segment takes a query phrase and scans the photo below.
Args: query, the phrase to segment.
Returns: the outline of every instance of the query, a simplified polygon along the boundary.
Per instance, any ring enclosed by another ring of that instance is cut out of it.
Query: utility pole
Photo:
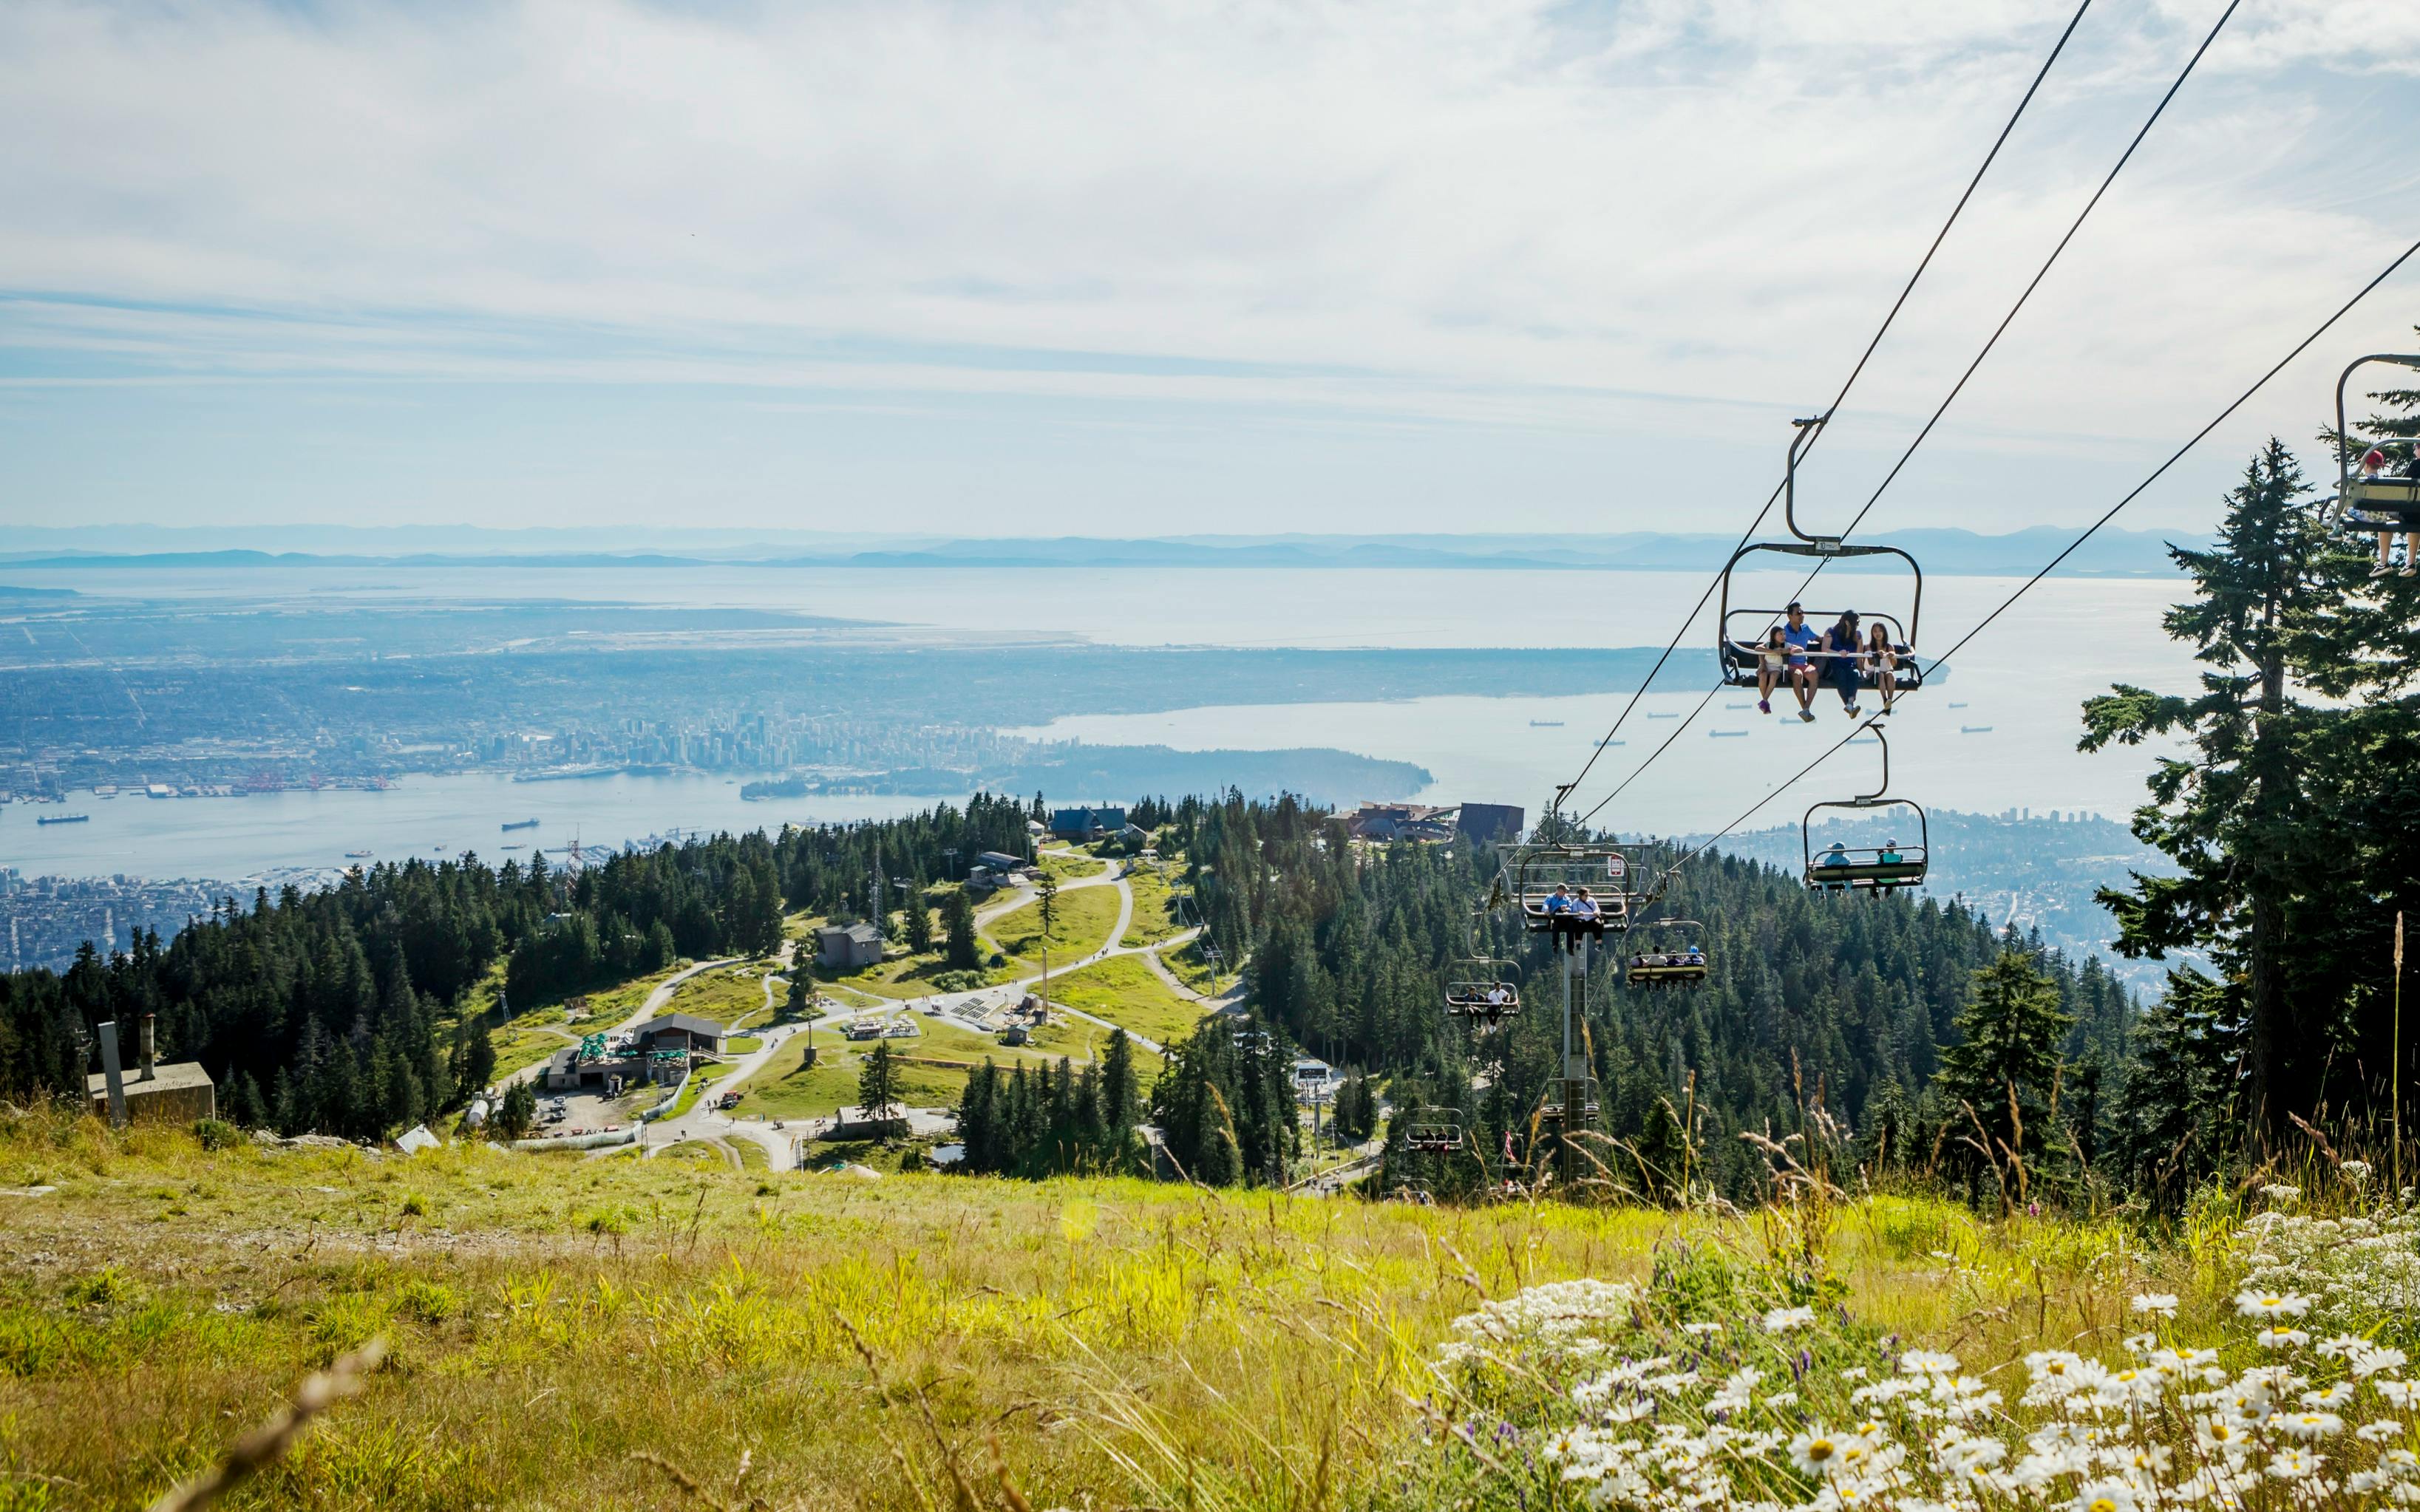
[[[2398,1196],[2402,1190],[2402,1159],[2403,1146],[2399,1111],[2399,1090],[2404,1072],[2399,1045],[2400,1034],[2400,983],[2404,962],[2404,916],[2399,909],[2396,918],[2393,958],[2392,1022],[2391,1083],[2392,1135],[2394,1149],[2393,1179]]]

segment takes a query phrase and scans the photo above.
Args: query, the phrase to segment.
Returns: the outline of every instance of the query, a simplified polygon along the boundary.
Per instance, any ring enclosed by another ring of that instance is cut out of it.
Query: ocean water
[[[377,859],[451,858],[470,851],[492,865],[543,848],[551,857],[575,843],[614,845],[679,829],[744,831],[797,824],[883,818],[928,807],[937,799],[876,796],[742,801],[737,783],[706,774],[605,777],[520,784],[502,775],[470,774],[405,778],[384,790],[295,790],[240,798],[102,799],[80,791],[66,805],[0,805],[0,862],[30,876],[128,875],[236,881],[287,868],[346,868],[348,851],[369,850]],[[37,815],[88,814],[88,823],[39,825]],[[503,823],[538,818],[537,828],[504,832]]]
[[[1661,645],[1707,583],[1683,573],[1350,569],[1056,570],[1052,569],[433,569],[287,568],[50,570],[0,579],[142,599],[278,600],[334,608],[358,599],[534,599],[769,609],[923,626],[947,634],[1065,636],[1121,645],[1477,647]],[[0,808],[0,862],[29,872],[240,878],[275,866],[338,864],[347,849],[396,856],[471,848],[498,859],[502,843],[616,842],[656,833],[880,816],[933,802],[901,797],[743,804],[734,781],[704,775],[522,784],[487,776],[405,779],[387,792],[292,793],[238,800],[76,800],[92,824],[36,828],[30,808]],[[2014,807],[2124,814],[2143,800],[2142,781],[2164,747],[2077,753],[2079,702],[2117,681],[2188,689],[2195,671],[2188,653],[2161,633],[2160,612],[2181,594],[2176,580],[2049,579],[1959,655],[1945,681],[1908,701],[1893,721],[1891,791],[1931,805],[1993,812]],[[1392,702],[1259,703],[1126,716],[1071,716],[1020,733],[1039,737],[1185,748],[1329,747],[1420,764],[1437,776],[1429,798],[1518,803],[1534,814],[1587,761],[1628,695],[1434,699]],[[1880,776],[1880,748],[1852,745],[1793,787],[1783,783],[1849,729],[1833,694],[1820,696],[1816,725],[1752,710],[1753,690],[1725,690],[1660,760],[1597,816],[1624,829],[1666,833],[1719,827],[1748,810],[1750,825],[1791,820],[1810,802],[1870,790]],[[1577,790],[1575,808],[1590,809],[1665,739],[1705,691],[1701,680],[1668,672]],[[1919,649],[1937,656],[2009,594],[2015,579],[1942,577],[1924,583]],[[1803,595],[1823,617],[1846,607],[1906,618],[1911,586],[1896,576],[1834,573]],[[1799,586],[1797,575],[1761,574],[1740,580],[1736,607],[1772,609]],[[1683,640],[1699,670],[1714,631],[1708,604]],[[503,835],[502,822],[541,818],[540,830]]]

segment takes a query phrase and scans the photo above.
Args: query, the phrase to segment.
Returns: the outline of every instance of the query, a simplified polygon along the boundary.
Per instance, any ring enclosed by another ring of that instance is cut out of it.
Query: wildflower
[[[2138,1503],[2134,1487],[2122,1480],[2103,1480],[2086,1483],[2078,1489],[2073,1504],[2076,1512],[2132,1512]]]
[[[2257,1319],[2300,1318],[2308,1312],[2312,1304],[2312,1299],[2288,1291],[2263,1292],[2248,1289],[2240,1293],[2236,1299],[2237,1310],[2240,1316]]]
[[[2160,1293],[2147,1293],[2133,1297],[2131,1304],[2134,1312],[2173,1319],[2179,1307],[2179,1299],[2175,1294]]]
[[[1699,1321],[1683,1324],[1683,1332],[1698,1336],[1705,1336],[1722,1332],[1724,1325],[1716,1322]]]
[[[2371,1376],[2383,1369],[2397,1368],[2408,1363],[2404,1350],[2389,1347],[2366,1346],[2362,1350],[2353,1353],[2347,1364],[2355,1376],[2364,1377]]]
[[[2366,1184],[2373,1173],[2373,1168],[2369,1163],[2357,1159],[2342,1161],[2338,1168],[2340,1173],[2357,1185]]]
[[[2304,1391],[2299,1400],[2306,1407],[2321,1409],[2338,1408],[2349,1404],[2353,1398],[2356,1389],[2355,1382],[2344,1380],[2323,1390]]]
[[[2281,1206],[2289,1206],[2300,1199],[2301,1190],[2298,1186],[2285,1183],[2271,1182],[2262,1187],[2262,1195],[2274,1204]]]
[[[1768,1333],[1779,1333],[1812,1324],[1815,1320],[1815,1310],[1809,1306],[1771,1309],[1763,1315],[1762,1325]]]
[[[2378,1419],[2363,1425],[2355,1430],[2356,1436],[2365,1441],[2374,1443],[2384,1443],[2404,1436],[2406,1429],[2402,1424],[2394,1419]]]
[[[1826,1476],[1840,1467],[1844,1439],[1819,1428],[1799,1433],[1791,1442],[1788,1450],[1792,1465],[1803,1473]]]
[[[2276,1450],[2271,1457],[2266,1467],[2266,1474],[2281,1480],[2307,1479],[2317,1474],[2325,1461],[2323,1457],[2289,1446]]]
[[[2226,1414],[2213,1414],[2195,1421],[2195,1443],[2203,1454],[2223,1453],[2232,1458],[2246,1452],[2251,1446],[2249,1432],[2240,1421]]]
[[[2281,1415],[2273,1420],[2276,1427],[2291,1437],[2307,1442],[2333,1435],[2343,1427],[2343,1420],[2335,1414],[2318,1410],[2306,1410]]]
[[[2391,1406],[2399,1409],[2409,1409],[2414,1405],[2415,1397],[2420,1397],[2420,1388],[2415,1388],[2412,1382],[2395,1378],[2383,1377],[2373,1377],[2370,1383],[2378,1395]]]
[[[1960,1363],[1956,1355],[1946,1352],[1917,1350],[1908,1351],[1901,1356],[1899,1365],[1901,1371],[1909,1375],[1944,1376],[1953,1375],[1957,1370]]]
[[[2291,1349],[2306,1344],[2310,1341],[2309,1333],[2281,1324],[2277,1324],[2264,1329],[2255,1335],[2256,1341],[2264,1349]]]

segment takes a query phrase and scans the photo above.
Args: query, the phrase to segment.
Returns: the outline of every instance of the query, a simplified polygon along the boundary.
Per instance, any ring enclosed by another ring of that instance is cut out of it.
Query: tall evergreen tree
[[[2035,1180],[2051,1141],[2062,1069],[2061,1047],[2073,1020],[2060,1010],[2057,982],[2037,966],[2035,957],[2011,944],[1989,965],[1975,973],[1973,996],[1955,1021],[1959,1041],[1942,1051],[1938,1088],[1950,1119],[1953,1140],[1971,1140],[1976,1159],[1967,1165],[1978,1176],[2022,1184]]]
[[[884,1123],[892,1118],[897,1092],[896,1063],[886,1040],[877,1041],[873,1051],[864,1057],[860,1071],[859,1085],[860,1105],[868,1120]]]
[[[2134,813],[2133,833],[2175,860],[2175,877],[2135,876],[2131,887],[2100,894],[2118,921],[2120,951],[2157,959],[2177,949],[2208,949],[2245,1022],[2246,1104],[2255,1139],[2264,1146],[2285,1129],[2288,1114],[2316,1106],[2319,1076],[2334,1045],[2302,1019],[2311,1005],[2342,1002],[2355,972],[2326,944],[2342,925],[2331,914],[2363,887],[2345,867],[2360,825],[2341,786],[2354,715],[2339,704],[2313,704],[2297,688],[2342,697],[2390,673],[2364,671],[2365,655],[2391,635],[2394,618],[2366,604],[2366,564],[2305,501],[2311,491],[2292,455],[2273,438],[2228,497],[2217,544],[2208,552],[2170,548],[2194,583],[2195,597],[2166,613],[2168,634],[2194,646],[2204,670],[2197,696],[2164,695],[2123,684],[2086,702],[2084,750],[2180,734],[2193,754],[2162,759],[2149,782],[2151,801]],[[2386,775],[2376,762],[2356,763],[2364,788]],[[2420,776],[2410,755],[2382,764]]]
[[[956,970],[978,969],[982,964],[980,938],[977,933],[971,901],[964,888],[951,890],[946,899],[942,909],[945,933],[944,962],[949,968]]]

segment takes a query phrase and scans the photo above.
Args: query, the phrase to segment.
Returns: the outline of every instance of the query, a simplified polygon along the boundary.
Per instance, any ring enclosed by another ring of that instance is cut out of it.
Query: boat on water
[[[1954,701],[1947,703],[1947,707],[1953,709],[1962,709],[1969,706],[1968,702],[1960,702]]]
[[[509,852],[519,851],[527,847],[521,843],[516,842],[504,844],[500,847],[503,851]]]
[[[1967,734],[1982,733],[1991,733],[1994,728],[1990,725],[1962,725],[1959,732],[1962,734]]]
[[[1549,720],[1530,719],[1528,724],[1532,728],[1560,728],[1564,726],[1565,721],[1558,719]]]
[[[1749,733],[1745,730],[1711,730],[1707,733],[1711,738],[1745,738]]]
[[[347,859],[365,859],[374,857],[374,852],[368,849],[359,849],[357,850],[349,850],[344,853]]]
[[[1754,706],[1753,702],[1727,702],[1724,706],[1727,711],[1742,711],[1746,710]]]
[[[502,830],[507,832],[535,828],[541,822],[534,817],[520,821],[506,822],[501,825]]]
[[[1652,719],[1677,719],[1682,716],[1677,712],[1661,713],[1652,712],[1646,716]]]
[[[38,825],[44,825],[88,823],[90,818],[88,814],[77,813],[75,814],[38,816]]]

